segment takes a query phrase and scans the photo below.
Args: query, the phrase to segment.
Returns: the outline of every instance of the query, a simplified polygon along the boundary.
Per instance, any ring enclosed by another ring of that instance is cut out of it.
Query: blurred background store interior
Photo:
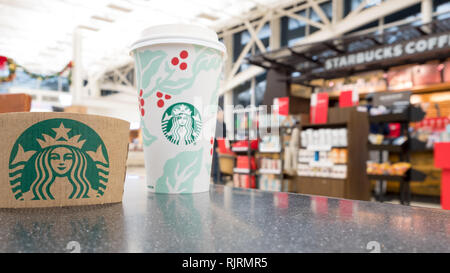
[[[140,0],[97,0],[93,1],[65,0],[0,0],[0,96],[15,94],[14,100],[27,108],[26,101],[31,98],[28,112],[67,112],[103,115],[124,119],[130,122],[130,147],[127,176],[144,176],[143,136],[140,127],[140,115],[133,60],[129,53],[129,46],[147,26],[170,23],[189,23],[203,25],[216,31],[221,42],[226,46],[228,55],[220,88],[219,104],[224,110],[218,119],[218,125],[225,133],[216,136],[216,146],[211,182],[234,187],[255,188],[267,191],[289,192],[447,209],[443,203],[450,199],[450,186],[444,187],[445,158],[436,159],[435,142],[445,146],[450,140],[450,1],[440,0]],[[271,120],[280,120],[276,127],[277,134],[260,134]],[[414,52],[406,56],[395,56],[395,45],[401,45]],[[9,105],[1,104],[0,112],[16,111]],[[369,53],[369,58],[358,60],[357,52]],[[242,105],[247,110],[236,110],[226,105]],[[269,106],[274,112],[264,113],[261,106]],[[378,48],[383,48],[383,56],[379,58],[375,55]],[[395,99],[385,97],[390,94],[400,94]],[[353,54],[354,59],[338,59]]]

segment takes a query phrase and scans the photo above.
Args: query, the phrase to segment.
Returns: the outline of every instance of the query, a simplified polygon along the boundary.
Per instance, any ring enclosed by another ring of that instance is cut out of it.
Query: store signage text
[[[388,92],[381,92],[373,93],[373,105],[376,106],[382,105],[386,106],[399,105],[403,104],[404,105],[409,105],[412,92],[411,91],[407,91],[395,92],[390,91]]]
[[[434,35],[400,43],[386,46],[379,46],[372,49],[330,58],[325,61],[325,69],[327,70],[340,69],[357,65],[373,63],[389,59],[403,58],[415,54],[419,54],[430,53],[435,51],[450,50],[450,33],[446,33],[444,34]]]

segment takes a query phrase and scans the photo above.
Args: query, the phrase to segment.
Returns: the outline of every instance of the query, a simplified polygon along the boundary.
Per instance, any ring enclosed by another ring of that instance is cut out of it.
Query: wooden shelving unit
[[[421,86],[414,86],[410,88],[389,90],[381,91],[372,92],[372,93],[387,92],[393,92],[412,91],[413,94],[424,94],[438,92],[443,92],[450,91],[450,82],[445,82],[441,83],[433,84]],[[339,93],[341,92],[330,92],[329,96],[331,100],[332,99],[338,99],[339,97]],[[368,94],[372,94],[368,92],[360,92],[359,94],[360,98],[365,98]]]
[[[380,152],[379,158],[379,162],[382,163],[382,151],[386,151],[398,154],[401,161],[406,162],[410,162],[410,152],[413,151],[425,150],[425,143],[410,137],[408,128],[410,122],[416,122],[422,120],[426,114],[420,109],[421,108],[410,105],[401,113],[371,116],[369,118],[370,123],[382,124],[396,122],[401,124],[401,130],[408,140],[402,145],[397,146],[393,145],[380,145],[368,144],[368,150],[375,150]],[[422,182],[426,176],[421,172],[411,168],[404,176],[394,175],[382,175],[368,174],[369,180],[384,181],[394,181],[400,183],[400,192],[399,190],[401,204],[409,205],[411,197],[410,181]],[[383,184],[379,183],[380,187],[379,194],[377,197],[379,202],[383,202],[382,185]]]
[[[289,127],[281,126],[274,129],[279,131],[279,149],[263,149],[259,148],[257,153],[261,157],[269,157],[273,159],[273,156],[277,155],[281,162],[278,170],[268,169],[258,169],[257,173],[258,175],[258,184],[261,180],[261,175],[272,175],[278,179],[283,183],[284,179],[289,176],[284,172],[284,160],[283,156],[285,151],[282,139],[285,134],[285,131],[296,127]],[[289,189],[284,189],[287,190]]]
[[[278,147],[262,148],[258,144],[258,149],[252,148],[249,139],[257,139],[261,140],[260,130],[268,129],[265,127],[259,127],[259,121],[257,128],[251,128],[250,124],[248,124],[252,111],[246,109],[235,112],[235,122],[237,118],[243,118],[247,120],[247,124],[244,125],[241,131],[239,138],[235,135],[236,140],[232,141],[233,142],[244,140],[248,141],[248,145],[244,147],[234,147],[230,149],[237,155],[246,156],[249,158],[249,167],[233,168],[233,174],[239,174],[248,175],[255,178],[256,186],[258,188],[262,175],[269,175],[274,177],[283,183],[284,178],[289,177],[288,175],[284,173],[283,162],[283,158],[284,150],[282,140],[286,130],[289,130],[295,128],[295,126],[291,127],[282,126],[274,127],[269,127],[270,134],[273,130],[277,130],[279,134],[279,143]],[[265,157],[282,161],[277,170],[270,169],[260,169],[257,160],[258,157]],[[254,158],[257,164],[256,170],[251,168],[251,158]],[[258,121],[260,117],[258,110],[254,110],[254,117],[258,116]],[[235,127],[235,133],[237,133],[237,129]],[[249,132],[252,130],[257,130],[253,132]],[[242,115],[239,117],[236,114]]]
[[[348,108],[330,108],[328,122],[324,124],[310,124],[303,122],[299,127],[300,130],[311,128],[315,129],[328,128],[347,128],[347,174],[345,179],[322,177],[297,176],[295,180],[297,184],[297,192],[305,194],[321,195],[340,198],[360,200],[370,200],[371,197],[369,181],[366,174],[366,163],[368,155],[366,142],[368,137],[369,125],[366,112],[358,112],[355,107]],[[305,116],[302,121],[310,119]]]
[[[368,143],[368,148],[371,152],[372,150],[379,151],[387,151],[392,152],[399,153],[405,150],[408,150],[412,152],[424,152],[433,151],[433,149],[431,148],[426,148],[426,143],[419,140],[415,138],[412,138],[401,145],[387,145],[379,144],[381,145],[372,144]]]
[[[238,156],[247,156],[248,160],[248,164],[247,168],[243,168],[233,167],[233,174],[240,174],[249,176],[250,186],[251,184],[252,177],[255,177],[256,173],[256,170],[252,169],[251,163],[251,159],[255,156],[256,150],[251,148],[251,140],[253,137],[257,138],[257,127],[256,130],[255,135],[251,135],[251,126],[250,122],[253,117],[255,116],[250,114],[257,111],[254,109],[243,109],[234,113],[234,126],[238,119],[244,119],[239,122],[245,122],[244,127],[244,134],[243,138],[237,135],[240,129],[235,127],[235,136],[234,136],[236,140],[232,140],[231,142],[243,141],[247,141],[247,146],[243,147],[232,147],[231,150]],[[237,156],[234,166],[237,166],[236,161],[237,163]],[[243,116],[236,116],[241,115]]]

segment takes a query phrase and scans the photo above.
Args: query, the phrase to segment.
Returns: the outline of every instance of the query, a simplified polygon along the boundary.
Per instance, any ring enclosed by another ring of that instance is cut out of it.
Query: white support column
[[[313,24],[307,23],[305,27],[305,37],[306,37],[310,35],[310,26]],[[309,18],[310,18],[310,13],[311,9],[309,8],[307,8],[305,12],[306,12],[306,17]]]
[[[379,34],[382,34],[384,31],[384,18],[380,18],[378,21],[378,30]],[[383,42],[385,41],[381,41],[379,42]],[[384,37],[383,35],[382,37]]]
[[[428,23],[432,21],[433,7],[433,1],[431,0],[422,0],[421,7],[422,23]]]
[[[227,136],[233,136],[234,127],[233,112],[233,91],[234,90],[230,89],[223,93],[224,103],[224,121],[226,125],[227,131]],[[224,67],[224,78],[227,79],[229,78],[232,69],[233,61],[233,34],[228,34],[223,37],[224,43],[227,51],[228,57]]]
[[[82,37],[81,30],[75,27],[73,34],[73,64],[72,81],[72,85],[70,90],[72,95],[72,104],[75,105],[80,104],[82,100],[82,92],[83,88],[82,81],[82,75],[83,71],[82,64],[82,59],[81,55],[82,49]]]
[[[101,96],[101,92],[99,79],[100,78],[91,76],[88,81],[89,85],[89,96],[94,98],[98,98]]]
[[[337,22],[341,21],[344,16],[344,1],[342,0],[332,0],[332,24],[339,23]]]
[[[422,23],[424,24],[429,23],[432,21],[433,17],[433,1],[431,0],[422,0],[421,7],[421,11]],[[431,29],[426,26],[423,26],[422,28],[425,32],[430,33],[431,31]]]
[[[327,26],[331,24],[327,16],[320,6],[319,5],[315,0],[307,0],[311,7],[319,17],[321,20],[323,24],[327,25]]]
[[[270,33],[269,44],[271,52],[273,50],[279,49],[281,45],[281,29],[280,18],[278,18],[270,20],[270,27],[271,35]]]
[[[252,78],[250,84],[250,91],[251,93],[250,104],[253,108],[254,107],[256,103],[256,93],[255,89],[256,85],[256,78]]]

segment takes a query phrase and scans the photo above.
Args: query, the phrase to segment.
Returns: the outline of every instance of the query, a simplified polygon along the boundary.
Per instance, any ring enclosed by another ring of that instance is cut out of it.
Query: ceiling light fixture
[[[113,9],[124,12],[128,12],[127,13],[132,11],[133,10],[128,8],[122,7],[114,4],[111,4],[107,5],[107,7]]]
[[[196,16],[199,18],[201,18],[213,21],[215,21],[219,19],[218,17],[205,13],[200,13],[200,14]]]
[[[110,23],[112,23],[115,21],[112,19],[108,18],[95,15],[91,17],[93,19],[102,21]]]
[[[100,30],[97,28],[92,27],[83,25],[79,25],[78,28],[83,29],[84,29],[97,32]]]

